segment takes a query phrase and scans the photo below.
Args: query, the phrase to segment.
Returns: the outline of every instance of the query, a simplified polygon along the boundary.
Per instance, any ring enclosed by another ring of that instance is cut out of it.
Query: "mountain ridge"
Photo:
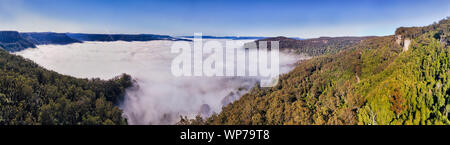
[[[35,32],[23,32],[25,33],[20,33],[20,34],[23,38],[36,45],[45,45],[52,44],[61,45],[65,45],[75,43],[82,43],[82,41],[71,38],[64,33],[44,32],[39,32],[41,33]]]
[[[6,50],[11,52],[20,51],[27,48],[36,48],[36,46],[32,43],[25,39],[16,31],[0,31],[0,46],[4,48]]]
[[[143,41],[162,40],[181,41],[191,41],[191,40],[176,38],[172,37],[168,35],[145,34],[98,34],[78,33],[66,33],[69,37],[82,41]]]
[[[14,52],[23,50],[29,48],[36,48],[36,45],[47,45],[51,44],[56,45],[64,45],[76,43],[82,43],[85,41],[102,41],[106,42],[117,41],[129,41],[127,42],[136,41],[148,41],[159,40],[182,41],[191,41],[191,40],[179,38],[175,38],[167,35],[143,34],[98,34],[76,33],[65,33],[43,32],[28,32],[6,31],[0,31],[0,46],[4,46],[2,48],[10,52]]]
[[[270,37],[253,36],[216,36],[206,35],[201,37],[204,39],[223,39],[240,40],[257,39],[261,39],[272,38]],[[189,38],[191,39],[195,37],[193,36],[179,36],[182,38]],[[289,37],[289,38],[298,40],[302,40],[302,38],[294,37]]]
[[[279,47],[280,51],[283,51],[299,53],[305,53],[311,56],[319,56],[317,55],[336,53],[352,45],[357,44],[362,41],[373,36],[359,37],[324,37],[305,39],[299,40],[281,36],[277,36],[279,37],[274,37],[256,40],[257,47],[259,47],[259,41],[279,41]],[[270,49],[271,44],[267,44],[267,48]]]

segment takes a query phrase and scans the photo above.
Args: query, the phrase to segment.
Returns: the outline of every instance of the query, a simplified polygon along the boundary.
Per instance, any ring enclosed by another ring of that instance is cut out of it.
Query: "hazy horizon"
[[[323,36],[337,37],[342,36],[381,36],[393,34],[396,28],[403,26],[424,26],[450,15],[450,1],[443,0],[417,1],[386,0],[374,1],[355,0],[335,1],[326,0],[322,1],[304,1],[282,0],[278,1],[270,0],[259,1],[251,0],[241,1],[231,0],[227,1],[177,0],[133,0],[129,1],[101,0],[92,1],[88,0],[35,0],[31,1],[17,0],[0,0],[0,30],[13,30],[23,32],[64,32],[112,34],[155,34],[175,36],[191,35],[197,32],[201,32],[205,35],[218,36],[242,36],[271,37],[280,36],[306,38],[315,38]],[[437,14],[435,10],[441,10]]]

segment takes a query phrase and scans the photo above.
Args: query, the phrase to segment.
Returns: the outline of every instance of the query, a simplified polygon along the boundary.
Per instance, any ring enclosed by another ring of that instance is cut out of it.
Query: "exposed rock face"
[[[409,38],[405,38],[401,35],[395,35],[396,43],[397,44],[403,47],[402,51],[403,49],[403,53],[404,52],[408,51],[411,41],[411,39]]]
[[[20,34],[23,38],[36,45],[40,45],[53,44],[63,45],[75,43],[83,43],[80,41],[69,37],[64,33],[59,33],[46,32],[42,33],[20,33]]]
[[[410,44],[411,40],[409,39],[405,39],[403,43],[403,52],[404,52],[408,51]]]
[[[396,42],[396,44],[401,45],[402,43],[402,36],[401,35],[397,35],[395,36]]]
[[[26,40],[22,37],[20,35],[17,31],[0,31],[0,46],[4,49],[8,51],[13,52],[23,50],[27,48],[35,48],[36,46],[32,43]]]

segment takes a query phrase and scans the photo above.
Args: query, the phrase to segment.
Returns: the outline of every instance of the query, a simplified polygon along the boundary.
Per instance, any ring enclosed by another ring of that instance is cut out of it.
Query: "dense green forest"
[[[323,55],[300,63],[296,68],[287,74],[281,76],[277,86],[270,88],[261,88],[257,86],[238,100],[224,107],[222,112],[206,119],[199,117],[192,119],[182,118],[178,124],[304,124],[387,124],[449,124],[450,98],[450,50],[448,45],[450,38],[450,19],[446,18],[437,23],[424,27],[398,28],[395,36],[375,37],[369,38],[336,54]],[[398,35],[403,39],[412,39],[408,50],[404,51],[402,44],[397,44]]]
[[[333,54],[359,43],[363,40],[372,37],[324,37],[316,38],[301,40],[294,39],[280,36],[281,37],[268,38],[255,41],[258,45],[260,41],[279,41],[279,49],[282,51],[291,51],[295,53],[300,53],[306,54],[310,56],[317,56],[325,54]],[[268,49],[270,49],[270,45],[267,45]]]
[[[109,124],[127,124],[126,119],[122,117],[122,112],[116,105],[123,97],[126,88],[132,85],[132,81],[130,76],[125,74],[108,81],[104,81],[99,79],[79,79],[72,77],[59,74],[55,72],[44,69],[31,61],[15,55],[11,54],[0,48],[0,124],[22,125],[27,124]]]

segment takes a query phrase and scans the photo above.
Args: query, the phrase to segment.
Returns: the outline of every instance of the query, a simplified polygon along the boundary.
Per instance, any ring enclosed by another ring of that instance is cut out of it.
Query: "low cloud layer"
[[[137,82],[134,87],[127,90],[126,98],[121,106],[129,124],[173,124],[180,120],[179,115],[191,117],[200,114],[204,117],[211,115],[214,112],[219,112],[223,106],[237,99],[255,85],[258,79],[245,77],[174,77],[170,71],[172,59],[178,55],[170,53],[170,48],[173,41],[126,42],[125,42],[120,41],[116,42],[87,42],[79,44],[63,45],[42,45],[35,49],[29,49],[15,53],[30,59],[48,69],[64,74],[82,78],[95,78],[110,79],[123,73],[130,74]],[[280,52],[280,70],[282,73],[291,70],[294,63],[298,60],[307,58],[294,55],[288,55]]]

